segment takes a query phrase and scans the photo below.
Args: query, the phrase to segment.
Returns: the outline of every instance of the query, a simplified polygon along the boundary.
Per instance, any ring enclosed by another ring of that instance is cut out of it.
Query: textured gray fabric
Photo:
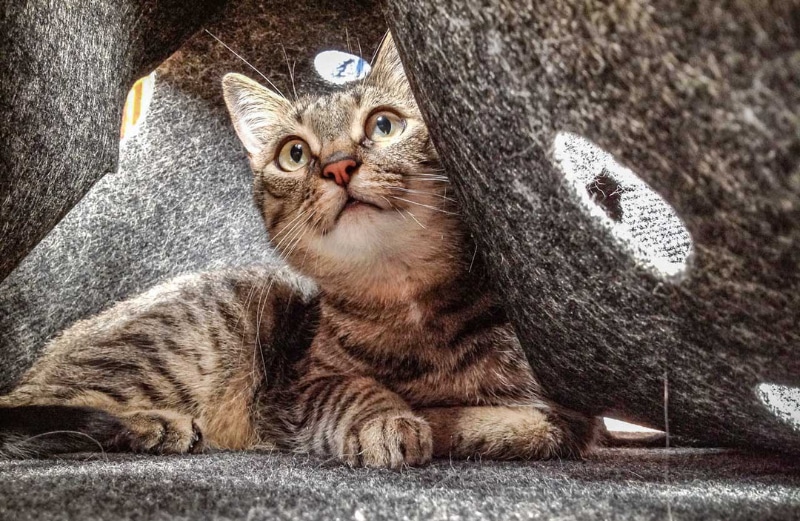
[[[422,109],[485,258],[510,309],[533,368],[554,400],[574,408],[664,426],[666,383],[671,431],[715,444],[744,445],[800,452],[800,433],[766,409],[755,392],[760,382],[800,385],[800,141],[796,123],[800,114],[800,8],[796,2],[753,3],[660,1],[607,2],[575,0],[508,2],[497,0],[446,1],[386,0],[387,15]],[[683,277],[659,277],[613,236],[607,222],[585,204],[553,155],[554,143],[559,132],[573,132],[602,146],[667,200],[688,229],[695,246]]]
[[[121,144],[119,171],[101,179],[77,205],[0,286],[0,351],[4,362],[0,371],[0,390],[7,389],[32,362],[45,340],[80,318],[93,314],[172,276],[186,272],[274,261],[262,222],[252,203],[251,172],[223,105],[220,82],[222,74],[235,70],[258,78],[254,72],[205,32],[200,32],[157,70],[154,98],[140,130]],[[357,51],[359,42],[365,53],[371,53],[386,30],[379,11],[364,3],[342,3],[335,12],[324,9],[324,2],[308,1],[286,11],[280,2],[242,2],[229,6],[218,23],[207,28],[272,79],[284,93],[293,92],[283,51],[284,46],[294,69],[298,90],[325,88],[311,66],[317,50],[333,48]],[[358,24],[346,23],[358,17]],[[287,29],[302,26],[304,31]]]
[[[34,2],[0,2],[0,179],[0,282],[101,176],[115,170],[122,108],[127,91],[136,77],[168,56],[225,2],[210,0],[188,3],[180,0],[114,0],[65,2],[58,0],[46,0]]]
[[[0,521],[77,519],[86,520],[170,519],[201,520],[342,519],[367,520],[390,519],[475,519],[718,520],[745,520],[796,519],[800,514],[800,467],[773,459],[713,451],[693,450],[605,450],[589,462],[559,461],[522,463],[436,462],[429,467],[395,472],[385,470],[354,469],[300,456],[277,453],[235,453],[180,457],[95,456],[90,460],[0,461]]]
[[[87,461],[75,459],[0,461],[0,520],[99,519],[429,519],[670,519],[796,519],[800,513],[800,470],[796,460],[696,450],[648,451],[604,450],[589,462],[558,461],[523,463],[437,462],[429,467],[398,473],[379,470],[350,470],[335,463],[271,453],[215,454],[183,457],[93,456]],[[235,71],[258,77],[205,33],[199,33],[158,70],[155,98],[143,127],[121,147],[119,172],[104,177],[0,286],[0,390],[33,361],[44,340],[71,323],[176,273],[274,260],[250,200],[250,177],[244,155],[223,112],[218,83],[222,72]],[[543,377],[569,394],[565,398],[608,406],[610,396],[621,412],[656,422],[663,412],[658,397],[664,344],[636,344],[642,355],[630,351],[631,336],[653,328],[682,346],[704,322],[700,315],[683,327],[674,316],[647,315],[678,290],[662,287],[644,272],[633,272],[626,253],[604,251],[612,239],[576,210],[564,187],[527,186],[544,154],[520,155],[523,165],[509,185],[520,192],[511,198],[477,177],[485,214],[473,205],[476,193],[459,186],[471,219],[514,212],[512,228],[488,218],[479,229],[484,237],[513,230],[531,245],[558,253],[549,260],[536,256],[499,261],[501,252],[514,252],[520,241],[493,256],[508,282],[510,267],[526,275],[529,264],[540,279],[533,293],[553,300],[551,306],[518,308],[540,322],[543,347],[572,348],[566,374],[556,366]],[[367,58],[386,29],[371,2],[319,2],[236,2],[210,30],[252,62],[287,93],[292,91],[281,43],[290,62],[297,59],[298,88],[323,89],[309,62],[319,49],[362,47]],[[78,195],[112,166],[123,90],[115,82],[114,115],[104,113],[104,103],[91,93],[74,117],[97,130],[88,144],[75,139],[68,154],[87,181],[64,181],[58,166],[49,180],[57,187],[71,183]],[[502,71],[479,66],[478,86],[500,81],[500,88],[466,99],[475,104],[496,103],[497,111],[469,113],[464,121],[447,117],[453,105],[444,104],[436,130],[444,151],[461,158],[441,130],[445,124],[456,138],[466,131],[479,132],[475,122],[493,129],[518,128],[527,113],[510,104],[516,92]],[[461,137],[479,156],[468,158],[481,168],[484,153],[494,161],[488,171],[504,174],[493,147],[521,132],[495,132],[476,141]],[[596,327],[594,298],[623,307],[616,318],[587,336],[584,327]],[[692,351],[672,352],[675,367],[704,375],[712,352],[693,361]],[[450,5],[452,28],[429,35],[437,39],[469,26],[470,21]],[[627,289],[640,297],[642,284],[653,284],[655,304],[641,307],[638,299],[627,300]],[[709,375],[709,387],[749,369],[736,358],[737,372]],[[424,20],[412,13],[397,25],[443,21],[441,11]],[[61,124],[53,146],[81,133]],[[68,208],[76,199],[59,187],[50,193]],[[436,96],[460,95],[452,85],[430,92]],[[427,67],[448,66],[446,55],[434,55]],[[696,218],[690,229],[696,242],[698,227],[716,223]],[[608,293],[603,280],[617,280],[622,290]],[[16,207],[10,214],[16,224],[28,217]],[[598,365],[600,355],[615,344],[621,347]],[[686,420],[686,401],[670,404]],[[186,2],[188,16],[200,13],[197,2]],[[609,254],[628,270],[620,274],[616,265],[608,266]],[[419,46],[420,60],[439,47]],[[527,216],[532,200],[539,201],[543,208]],[[611,148],[629,163],[626,147]],[[42,198],[25,201],[48,211]],[[554,205],[572,212],[550,216]],[[618,357],[631,356],[630,366],[620,366]],[[612,385],[599,373],[612,369]],[[608,147],[603,132],[591,136]],[[71,35],[75,26],[57,19]],[[571,89],[582,93],[580,84],[564,82]],[[141,42],[157,50],[158,39]],[[628,375],[614,372],[638,364]],[[775,442],[775,432],[765,430],[765,437]],[[794,344],[778,343],[790,353]],[[576,37],[561,33],[559,42]],[[575,259],[563,253],[568,244]],[[412,58],[415,75],[422,69]],[[47,222],[58,221],[57,210]],[[599,378],[595,388],[587,378]],[[522,285],[516,295],[532,287]]]
[[[103,177],[87,195],[6,279],[0,292],[0,308],[8,312],[0,321],[0,334],[5,360],[2,383],[8,386],[32,361],[45,340],[79,318],[98,312],[116,302],[179,273],[268,261],[272,256],[262,222],[251,201],[250,174],[234,135],[228,131],[226,115],[220,110],[212,111],[204,101],[195,100],[157,78],[155,95],[143,127],[121,146],[119,172]]]

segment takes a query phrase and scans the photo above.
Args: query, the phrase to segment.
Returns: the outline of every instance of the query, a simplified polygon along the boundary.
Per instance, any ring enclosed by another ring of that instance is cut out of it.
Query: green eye
[[[369,117],[365,126],[365,132],[367,137],[371,140],[377,142],[385,142],[393,139],[402,134],[406,126],[406,121],[394,112],[384,110],[374,113]]]
[[[309,157],[308,146],[303,140],[295,138],[288,141],[284,144],[280,151],[277,159],[278,165],[282,170],[291,172],[299,169],[307,163]]]

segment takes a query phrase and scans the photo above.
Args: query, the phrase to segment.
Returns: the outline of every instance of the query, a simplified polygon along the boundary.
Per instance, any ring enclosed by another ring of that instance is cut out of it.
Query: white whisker
[[[296,218],[294,219],[275,236],[272,240],[275,250],[279,251],[280,246],[286,241],[288,237],[292,235],[295,230],[302,226],[303,223],[311,219],[311,217],[314,215],[309,212],[300,212]],[[275,241],[280,234],[284,234],[283,238],[279,241]],[[299,218],[301,217],[307,217],[305,221]],[[291,228],[287,230],[287,229],[291,224]]]
[[[456,201],[443,195],[420,190],[406,189],[406,188],[390,186],[389,189],[394,190],[398,190],[409,193],[441,198],[447,201],[452,202],[456,202]]]
[[[390,196],[391,198],[400,200],[408,203],[417,205],[431,210],[449,215],[459,215],[454,212],[445,211],[433,206],[427,205],[414,201],[395,196]]]
[[[257,288],[262,289],[267,279],[264,279],[253,285],[250,290],[244,304],[242,314],[239,321],[236,326],[237,327],[242,318],[248,313],[253,296],[257,290]],[[256,368],[255,370],[256,356],[256,352],[254,349],[253,355],[251,376],[255,378]],[[240,352],[242,355],[247,351],[244,349],[245,341],[245,335],[241,335]]]
[[[275,279],[272,277],[264,295],[263,289],[262,294],[259,298],[256,316],[255,341],[254,348],[261,357],[262,365],[264,372],[264,377],[267,377],[268,372],[264,355],[260,339],[261,337],[260,330],[261,320],[263,313],[264,307],[268,301],[270,292]]]
[[[314,217],[314,214],[309,212],[308,217],[298,225],[293,228],[297,230],[292,232],[291,238],[284,254],[279,254],[284,261],[286,261],[293,251],[296,246],[298,245],[304,234],[304,228],[309,221]],[[289,237],[288,233],[287,236],[282,239],[281,243]],[[278,245],[276,245],[274,249],[278,250]]]
[[[209,31],[204,28],[204,31],[208,34],[248,66],[257,73],[279,94],[285,98],[283,94],[267,77],[235,51]]]
[[[387,201],[390,207],[391,208],[395,209],[400,216],[406,221],[407,221],[407,219],[404,214],[400,211],[400,209],[391,203],[391,201],[384,196],[379,196],[382,198]]]
[[[450,179],[444,176],[431,174],[430,175],[412,174],[410,175],[404,175],[405,178],[412,179],[419,181],[423,181],[436,182],[446,184],[450,183]]]
[[[407,177],[418,177],[435,178],[445,180],[450,180],[447,176],[442,174],[443,171],[434,170],[432,171],[403,174]]]
[[[426,229],[427,229],[414,215],[413,213],[407,210],[405,210],[411,217],[421,228]]]
[[[474,252],[469,266],[468,273],[471,273],[476,256],[477,256],[478,246],[477,241],[475,244],[475,250]]]
[[[285,60],[290,78],[295,102],[298,98],[296,88],[295,86],[294,71],[292,67],[290,67],[289,62],[288,55],[286,52],[285,47],[281,42],[281,47]]]
[[[102,443],[95,438],[88,434],[79,431],[67,430],[58,430],[54,431],[50,431],[43,433],[33,435],[24,439],[23,442],[29,442],[38,438],[49,436],[51,435],[64,434],[76,435],[87,438],[98,446],[103,457],[107,460],[107,456]]]
[[[374,66],[375,59],[377,58],[378,52],[383,45],[384,42],[389,35],[389,31],[387,30],[380,42],[374,53],[370,62],[370,67]]]

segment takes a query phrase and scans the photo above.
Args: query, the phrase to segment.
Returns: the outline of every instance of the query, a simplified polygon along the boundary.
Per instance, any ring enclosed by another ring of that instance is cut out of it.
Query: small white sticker
[[[315,57],[314,64],[316,70],[321,77],[327,81],[339,85],[354,81],[360,80],[367,76],[371,68],[369,64],[363,59],[355,55],[340,51],[331,50],[321,52]]]

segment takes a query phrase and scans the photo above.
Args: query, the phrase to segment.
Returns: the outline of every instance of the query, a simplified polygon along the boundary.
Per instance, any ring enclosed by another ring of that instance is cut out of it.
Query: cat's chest
[[[327,342],[332,340],[346,346],[357,345],[369,350],[380,351],[412,351],[421,345],[442,342],[441,327],[435,320],[431,320],[430,314],[426,308],[414,301],[409,302],[389,308],[332,308],[324,309],[323,318],[323,326],[320,330],[322,340]]]
[[[441,357],[430,359],[431,365],[421,368],[421,362],[406,362],[416,369],[409,374],[397,369],[377,368],[372,376],[405,399],[413,407],[449,406],[456,405],[488,405],[513,402],[526,403],[535,393],[537,386],[529,365],[517,345],[497,341],[483,348],[488,354],[477,355],[472,352],[463,353],[448,359]]]
[[[497,396],[508,398],[527,395],[534,385],[532,373],[515,337],[508,327],[499,326],[482,331],[462,340],[463,327],[443,321],[424,320],[424,313],[409,305],[408,315],[399,320],[382,320],[379,325],[366,320],[341,319],[323,327],[315,345],[316,357],[324,361],[326,366],[350,374],[354,372],[372,377],[399,394],[413,406],[488,404]],[[416,313],[423,314],[420,319],[415,318]]]

